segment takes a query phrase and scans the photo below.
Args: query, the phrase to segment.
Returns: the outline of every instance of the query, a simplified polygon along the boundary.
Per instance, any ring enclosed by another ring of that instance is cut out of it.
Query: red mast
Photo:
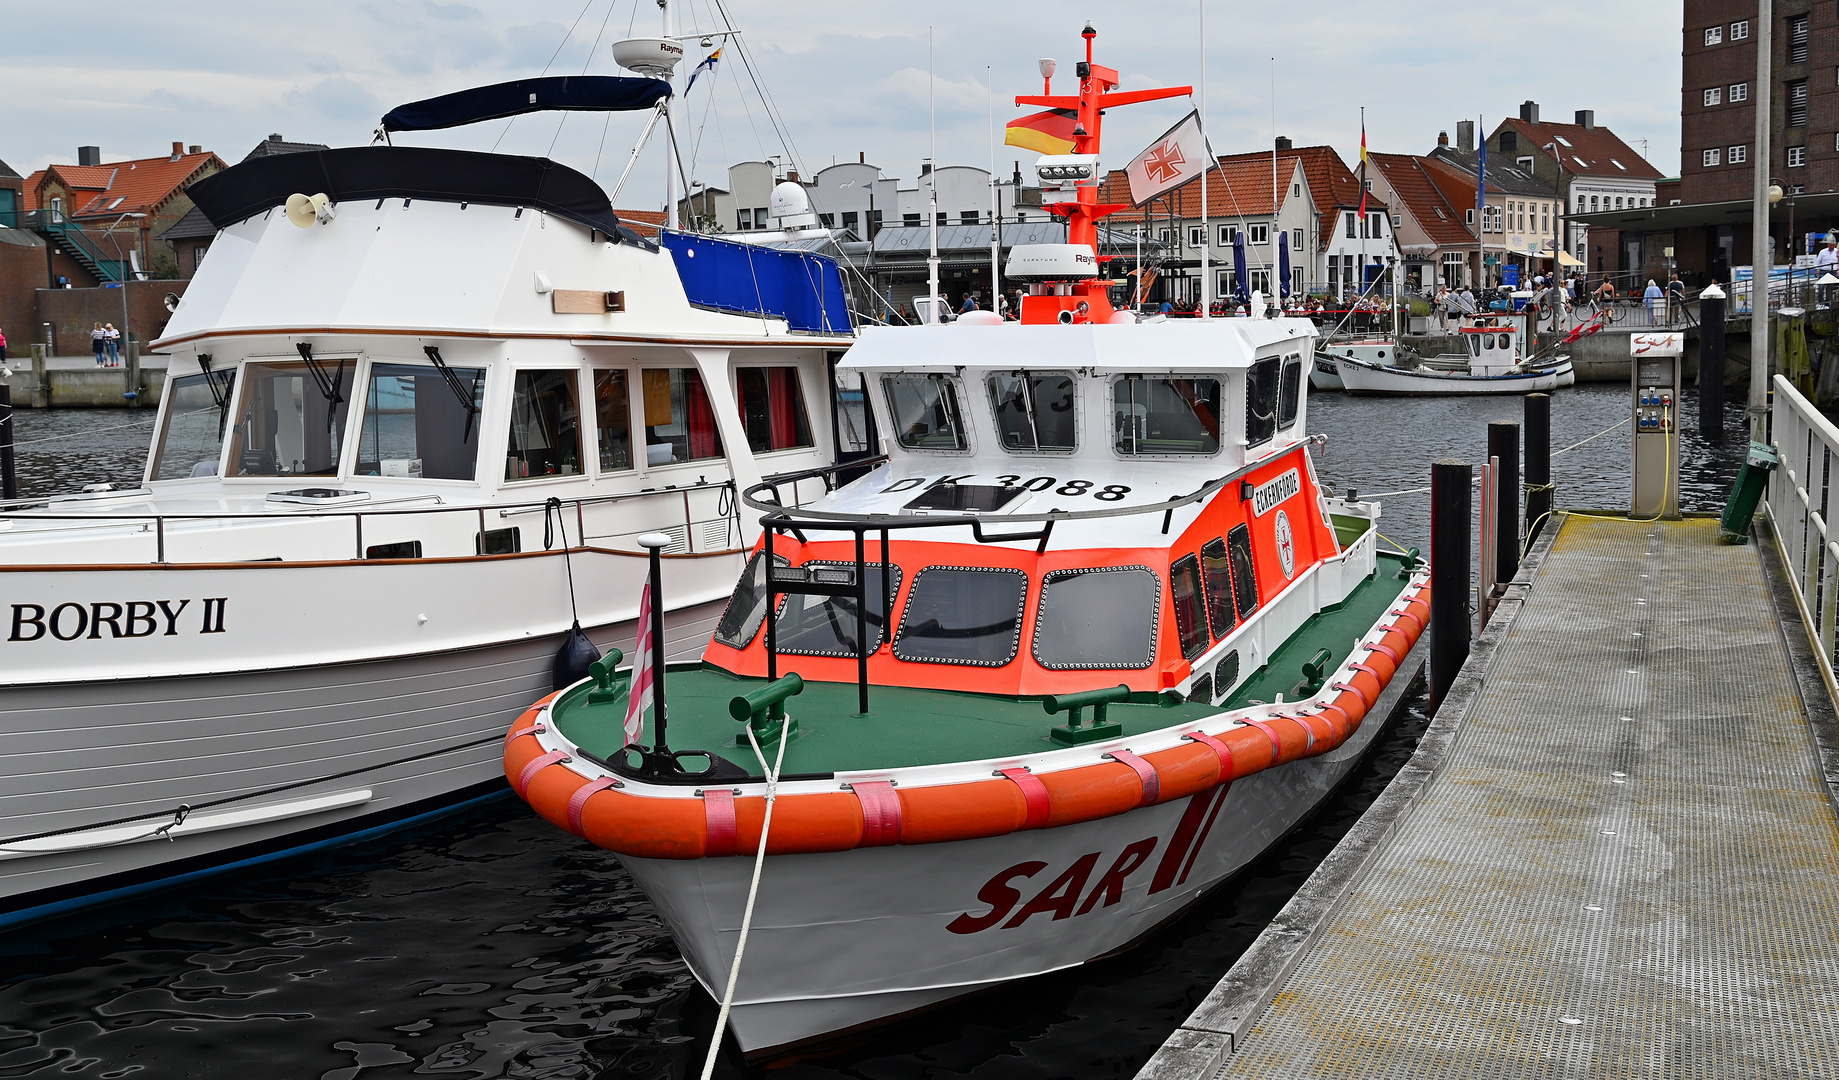
[[[1051,94],[1051,80],[1044,80],[1043,95],[1017,95],[1016,105],[1036,105],[1054,109],[1077,110],[1078,124],[1074,131],[1075,153],[1097,155],[1100,151],[1104,110],[1132,103],[1191,95],[1191,86],[1122,92],[1114,90],[1121,82],[1118,71],[1093,63],[1094,28],[1088,23],[1081,32],[1085,42],[1085,60],[1077,66],[1079,92],[1077,96]],[[1020,320],[1025,323],[1050,323],[1058,321],[1060,311],[1073,311],[1077,322],[1105,322],[1114,312],[1105,285],[1097,278],[1068,282],[1044,295],[1024,296]],[[1096,175],[1091,184],[1082,184],[1077,191],[1077,201],[1050,205],[1049,212],[1068,218],[1068,243],[1092,248],[1095,261],[1098,254],[1098,219],[1125,208],[1130,204],[1102,204],[1097,201],[1097,188],[1102,179]],[[1060,291],[1070,285],[1070,294]]]

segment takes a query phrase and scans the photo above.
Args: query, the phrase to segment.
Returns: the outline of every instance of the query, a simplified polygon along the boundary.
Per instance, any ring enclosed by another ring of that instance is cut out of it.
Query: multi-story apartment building
[[[1562,188],[1566,207],[1571,215],[1654,207],[1657,183],[1664,175],[1608,128],[1596,123],[1594,110],[1576,110],[1573,124],[1541,121],[1538,103],[1529,100],[1521,105],[1520,116],[1504,119],[1487,141],[1490,157],[1512,163],[1533,178],[1548,196]],[[1569,250],[1593,274],[1640,272],[1649,260],[1639,233],[1583,226],[1574,222],[1566,237]]]

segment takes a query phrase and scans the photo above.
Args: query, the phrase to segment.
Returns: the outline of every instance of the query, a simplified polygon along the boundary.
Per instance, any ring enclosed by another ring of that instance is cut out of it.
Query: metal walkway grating
[[[1535,580],[1448,761],[1224,1066],[1223,1077],[1839,1077],[1839,835],[1755,548],[1715,545],[1715,521],[1646,523],[1569,519]]]

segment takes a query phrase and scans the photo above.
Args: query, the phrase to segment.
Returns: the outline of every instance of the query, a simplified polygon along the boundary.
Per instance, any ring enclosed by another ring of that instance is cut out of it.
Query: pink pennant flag
[[[629,702],[624,727],[627,746],[639,743],[642,730],[644,712],[653,704],[654,694],[653,646],[652,635],[652,590],[648,581],[642,591],[639,611],[637,637],[634,648],[636,655],[629,693]]]

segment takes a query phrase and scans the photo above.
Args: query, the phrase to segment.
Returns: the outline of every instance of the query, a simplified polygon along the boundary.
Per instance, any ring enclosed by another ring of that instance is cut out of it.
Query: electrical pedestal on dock
[[[1681,396],[1684,335],[1680,333],[1637,333],[1630,336],[1633,440],[1632,445],[1632,493],[1631,516],[1678,518],[1679,434],[1678,407]]]

